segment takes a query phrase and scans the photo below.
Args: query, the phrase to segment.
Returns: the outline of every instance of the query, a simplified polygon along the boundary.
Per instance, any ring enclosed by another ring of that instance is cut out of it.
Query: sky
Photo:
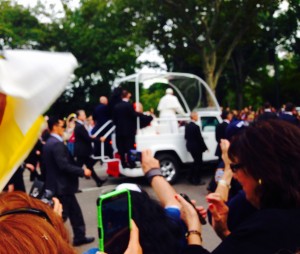
[[[15,0],[19,3],[27,7],[27,6],[34,7],[38,1],[39,0]],[[48,5],[52,4],[58,7],[58,8],[62,8],[62,5],[60,0],[41,0],[42,2],[47,4]],[[79,6],[79,4],[80,0],[72,0],[69,2],[73,4],[70,4],[75,7]]]

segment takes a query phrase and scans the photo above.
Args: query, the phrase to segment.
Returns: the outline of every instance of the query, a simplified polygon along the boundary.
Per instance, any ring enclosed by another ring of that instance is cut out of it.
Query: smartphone
[[[141,151],[133,150],[134,149],[130,150],[130,154],[129,154],[131,161],[141,161],[142,159],[142,155]]]
[[[195,206],[191,201],[187,194],[183,193],[180,193],[181,196],[189,203],[194,207],[197,212],[199,219],[202,225],[205,225],[207,223],[204,217],[197,211]]]
[[[109,254],[123,254],[127,248],[129,241],[131,225],[130,223],[132,210],[131,207],[131,199],[129,190],[125,189],[110,192],[99,196],[97,201],[98,219],[99,245],[100,252],[105,252]]]

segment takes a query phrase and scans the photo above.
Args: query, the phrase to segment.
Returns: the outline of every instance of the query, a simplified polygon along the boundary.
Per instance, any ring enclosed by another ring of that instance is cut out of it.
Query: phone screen
[[[103,251],[109,254],[123,254],[128,246],[130,231],[130,219],[131,215],[130,210],[130,199],[129,192],[125,190],[125,192],[101,199],[100,204],[101,220],[102,234],[102,243]],[[100,248],[101,250],[101,243]]]

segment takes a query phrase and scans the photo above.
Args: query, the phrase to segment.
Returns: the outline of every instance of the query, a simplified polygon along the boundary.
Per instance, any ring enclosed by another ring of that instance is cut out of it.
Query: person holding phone
[[[181,205],[175,198],[176,190],[165,180],[160,171],[159,161],[154,158],[150,150],[146,150],[142,152],[142,167],[148,180],[157,196],[159,203],[157,200],[153,200],[146,192],[134,184],[122,184],[115,189],[119,190],[125,188],[129,189],[131,198],[132,218],[130,237],[128,248],[125,253],[141,253],[148,254],[152,253],[161,254],[166,254],[170,253],[174,254],[178,253],[182,253],[187,243],[185,235],[186,233],[186,228],[183,222],[180,218],[180,211]]]
[[[209,194],[206,198],[209,204],[209,209],[212,214],[214,230],[225,237],[222,242],[212,253],[217,254],[229,253],[234,254],[246,254],[261,253],[266,254],[283,253],[295,253],[300,247],[300,190],[299,186],[300,176],[300,148],[299,144],[300,136],[300,128],[280,120],[269,120],[255,123],[232,139],[228,152],[231,162],[230,166],[234,177],[241,184],[247,199],[258,211],[246,219],[232,231],[228,229],[227,224],[228,208],[224,201],[218,193]],[[188,246],[184,254],[204,254],[211,253],[204,249],[201,236],[202,232],[201,225],[194,208],[179,195],[175,197],[181,205],[181,215],[189,230],[195,230],[193,237],[188,238]]]
[[[139,237],[140,245],[143,250],[143,253],[148,254],[152,253],[163,254],[171,253],[178,254],[183,250],[186,245],[186,241],[184,236],[185,232],[185,228],[183,223],[180,219],[180,211],[178,207],[165,207],[155,200],[151,198],[145,191],[135,184],[125,183],[117,186],[115,191],[100,196],[101,201],[99,202],[101,211],[97,212],[102,214],[98,218],[102,220],[99,226],[100,237],[100,249],[109,254],[123,254],[126,248],[124,241],[126,237],[125,233],[127,232],[128,226],[132,228],[131,222],[129,225],[128,215],[125,211],[131,208],[130,214],[132,219],[139,229]],[[131,205],[126,205],[125,196],[129,197]],[[129,240],[129,231],[128,233],[127,244]],[[127,226],[123,223],[127,221]],[[130,193],[125,195],[126,191]]]
[[[143,252],[142,248],[139,241],[139,230],[134,221],[135,220],[131,220],[131,224],[130,237],[129,242],[127,248],[124,253],[125,254],[142,254]],[[94,249],[92,251],[84,253],[87,254],[94,254],[92,253],[101,254],[107,254],[107,253],[99,251],[96,251],[96,253]]]

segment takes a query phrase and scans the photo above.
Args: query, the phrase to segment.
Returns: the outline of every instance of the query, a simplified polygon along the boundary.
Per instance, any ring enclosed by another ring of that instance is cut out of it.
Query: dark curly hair
[[[261,179],[261,183],[257,188],[256,192],[259,197],[260,203],[260,208],[299,208],[300,206],[300,142],[300,128],[284,121],[271,119],[273,120],[264,121],[255,123],[233,139],[229,151],[229,158],[233,161],[237,161],[244,166],[243,170],[257,180]]]
[[[165,213],[165,209],[155,200],[152,199],[145,191],[139,192],[134,191],[130,191],[131,195],[132,203],[132,216],[139,229],[140,237],[140,243],[144,254],[176,254],[182,252],[183,244],[182,240],[184,236],[184,228],[177,220],[176,222]]]

